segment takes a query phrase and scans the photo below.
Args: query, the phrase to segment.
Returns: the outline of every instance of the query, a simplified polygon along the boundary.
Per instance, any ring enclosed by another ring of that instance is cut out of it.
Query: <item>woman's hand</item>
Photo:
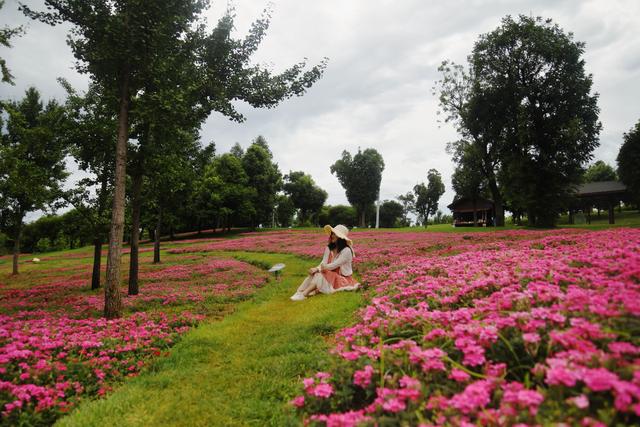
[[[312,275],[318,272],[318,269],[316,268],[310,268],[308,272],[310,276],[311,275]]]

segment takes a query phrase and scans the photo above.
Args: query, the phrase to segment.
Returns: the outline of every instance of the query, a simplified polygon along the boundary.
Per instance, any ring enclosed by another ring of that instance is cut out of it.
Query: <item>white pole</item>
[[[376,224],[375,228],[378,229],[379,227],[379,215],[380,205],[380,201],[378,198],[376,205],[377,205],[376,212]]]

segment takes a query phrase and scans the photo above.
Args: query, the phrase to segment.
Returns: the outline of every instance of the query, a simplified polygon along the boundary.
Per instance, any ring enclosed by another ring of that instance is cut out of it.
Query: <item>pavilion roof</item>
[[[472,199],[463,197],[456,200],[447,206],[452,212],[472,212],[474,209],[474,203]],[[494,203],[490,200],[483,198],[477,198],[475,204],[475,210],[478,211],[490,210],[494,208]]]
[[[627,191],[627,187],[622,183],[618,181],[603,181],[599,182],[593,182],[582,184],[576,189],[576,195],[579,197],[596,196],[600,195],[617,194],[625,193]]]

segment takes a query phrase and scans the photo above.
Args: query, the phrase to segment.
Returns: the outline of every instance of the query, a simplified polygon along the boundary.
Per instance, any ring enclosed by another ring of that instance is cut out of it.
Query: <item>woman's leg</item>
[[[315,276],[320,274],[322,273],[316,273],[313,275],[308,277],[307,279],[309,282],[305,290],[302,292],[305,297],[308,296],[313,293],[317,290],[316,280],[314,280]]]
[[[311,282],[312,276],[308,276],[302,283],[298,288],[296,292],[299,293],[304,293],[306,290],[311,284]]]

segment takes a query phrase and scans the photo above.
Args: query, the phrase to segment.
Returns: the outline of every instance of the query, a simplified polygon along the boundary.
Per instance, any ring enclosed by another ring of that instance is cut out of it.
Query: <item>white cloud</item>
[[[257,63],[272,65],[274,70],[281,70],[307,56],[312,65],[326,56],[331,59],[324,77],[304,97],[292,99],[272,110],[254,110],[244,105],[238,106],[248,119],[240,125],[214,114],[202,127],[202,141],[215,141],[219,152],[227,151],[236,141],[245,146],[260,133],[266,137],[283,172],[302,170],[311,174],[318,184],[329,192],[329,204],[346,203],[345,193],[328,169],[345,148],[352,153],[372,146],[381,152],[386,162],[381,191],[381,198],[392,198],[411,189],[415,183],[425,181],[427,169],[436,168],[442,173],[447,189],[441,204],[441,209],[453,199],[450,181],[453,165],[444,150],[447,142],[457,138],[450,126],[439,127],[436,119],[437,101],[431,93],[433,82],[438,79],[437,66],[444,59],[464,62],[479,34],[493,30],[504,16],[521,14],[548,17],[586,43],[586,69],[594,76],[594,90],[600,93],[600,118],[604,127],[596,157],[613,164],[623,135],[635,124],[640,115],[636,107],[640,94],[640,33],[636,20],[640,13],[640,2],[633,0],[602,0],[528,1],[486,0],[437,2],[411,1],[324,1],[276,0],[271,27],[255,59]],[[66,75],[76,86],[86,85],[86,78],[72,71],[73,58],[65,42],[65,30],[32,23],[26,36],[16,40],[14,48],[0,50],[16,77],[16,87],[0,86],[2,97],[20,97],[27,85],[36,85],[46,97],[62,97],[62,91],[54,79]],[[237,1],[236,12],[237,35],[242,36],[267,5],[267,0]],[[1,13],[4,22],[27,21],[14,10],[16,4],[8,1]],[[213,26],[226,7],[225,2],[215,2],[207,18]]]

